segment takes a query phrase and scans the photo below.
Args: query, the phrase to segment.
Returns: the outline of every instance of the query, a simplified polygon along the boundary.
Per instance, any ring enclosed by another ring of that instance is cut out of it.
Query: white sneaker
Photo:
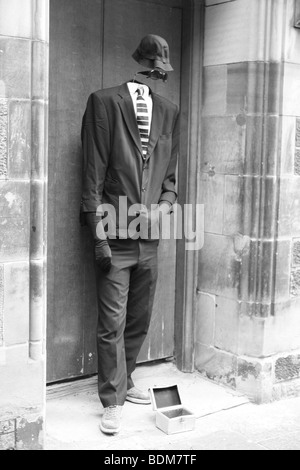
[[[121,427],[121,422],[122,406],[118,406],[117,405],[113,406],[110,406],[104,409],[104,413],[101,420],[100,427],[101,431],[106,434],[115,434],[119,432]]]
[[[149,394],[142,391],[135,387],[134,387],[127,391],[127,395],[126,400],[133,403],[147,405],[151,404],[151,400],[150,399]]]

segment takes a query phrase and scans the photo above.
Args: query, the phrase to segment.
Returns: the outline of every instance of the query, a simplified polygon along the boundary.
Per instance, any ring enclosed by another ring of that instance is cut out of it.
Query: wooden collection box
[[[173,434],[195,430],[196,419],[195,415],[189,410],[182,405],[181,400],[177,384],[173,386],[161,387],[154,387],[149,390],[154,411],[156,411],[156,426],[161,430],[167,434]]]

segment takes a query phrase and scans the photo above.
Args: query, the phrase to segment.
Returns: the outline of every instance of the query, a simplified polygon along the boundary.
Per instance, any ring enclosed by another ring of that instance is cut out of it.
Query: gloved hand
[[[86,221],[92,233],[94,241],[94,247],[95,259],[97,264],[103,272],[107,273],[110,271],[112,264],[112,254],[109,245],[105,236],[104,230],[101,223],[101,216],[97,216],[96,213],[86,213]],[[102,231],[102,236],[100,239],[97,234],[97,226],[98,228],[98,233]]]

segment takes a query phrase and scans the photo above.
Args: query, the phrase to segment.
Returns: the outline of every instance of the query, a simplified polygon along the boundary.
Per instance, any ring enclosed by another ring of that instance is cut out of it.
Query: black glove
[[[106,239],[100,239],[97,235],[97,226],[101,221],[101,217],[96,215],[96,213],[87,213],[86,216],[87,225],[88,225],[92,233],[94,241],[94,247],[95,259],[97,264],[103,272],[107,273],[110,271],[112,264],[112,255],[111,250],[108,243]],[[104,229],[103,232],[104,235]]]

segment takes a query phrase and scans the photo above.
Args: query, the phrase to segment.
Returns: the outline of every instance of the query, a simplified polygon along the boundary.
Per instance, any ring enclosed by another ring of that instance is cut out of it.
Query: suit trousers
[[[124,404],[128,390],[134,386],[131,376],[136,367],[137,358],[147,334],[150,322],[157,280],[157,256],[158,240],[152,241],[125,239],[108,240],[112,253],[112,268],[108,274],[104,273],[97,267],[98,319],[97,337],[98,359],[98,384],[99,396],[103,406],[120,405]]]

